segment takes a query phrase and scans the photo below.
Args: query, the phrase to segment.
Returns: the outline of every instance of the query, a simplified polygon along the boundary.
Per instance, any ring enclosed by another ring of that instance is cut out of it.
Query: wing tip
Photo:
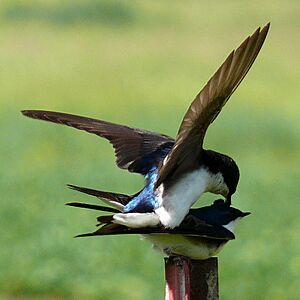
[[[73,237],[73,238],[77,238],[86,237],[94,236],[94,234],[92,233],[87,233],[85,234],[79,234]]]
[[[265,26],[264,26],[262,30],[264,30],[264,29],[268,31],[271,25],[271,21],[267,22]]]
[[[260,32],[268,31],[270,27],[271,22],[270,21],[266,23],[263,27],[261,26],[258,27],[252,35],[253,35],[257,32],[262,33]]]
[[[67,187],[72,190],[76,190],[77,192],[78,188],[78,187],[72,184],[67,184]]]
[[[261,29],[260,34],[263,38],[263,42],[261,43],[263,44],[266,37],[268,33],[270,28],[271,22],[269,22]]]
[[[259,26],[260,31],[260,35],[266,36],[270,28],[271,22],[268,22],[265,26],[261,28]]]
[[[67,206],[77,207],[76,204],[77,206],[76,202],[68,202],[64,204]]]
[[[33,111],[30,110],[22,110],[20,111],[22,115],[29,117],[31,116],[31,112]]]
[[[252,39],[258,39],[259,37],[263,37],[262,39],[262,43],[260,44],[263,44],[266,37],[268,33],[271,24],[270,20],[267,24],[262,27],[260,26],[250,35],[241,43],[239,47],[234,49],[228,56],[227,59],[231,56],[234,55],[237,50],[247,43]]]
[[[33,119],[37,119],[42,120],[49,121],[53,122],[53,120],[51,120],[51,114],[55,114],[57,113],[53,111],[41,110],[21,110],[21,114],[25,116]]]

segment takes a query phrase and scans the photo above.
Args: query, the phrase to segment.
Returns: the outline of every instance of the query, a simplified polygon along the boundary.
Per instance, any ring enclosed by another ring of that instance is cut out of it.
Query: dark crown
[[[190,210],[189,215],[193,215],[209,224],[216,225],[225,225],[232,221],[236,220],[237,218],[241,218],[246,216],[250,214],[250,212],[243,212],[236,208],[228,206],[224,200],[220,199],[214,201],[212,205]]]

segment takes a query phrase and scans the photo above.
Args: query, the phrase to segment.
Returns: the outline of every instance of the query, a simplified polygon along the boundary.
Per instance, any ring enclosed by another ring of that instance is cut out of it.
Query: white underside
[[[148,235],[143,235],[143,239],[147,240],[152,243],[154,249],[158,250],[168,255],[180,255],[188,257],[194,259],[199,260],[203,260],[216,255],[222,250],[224,246],[228,241],[225,241],[221,244],[212,242],[213,240],[204,239],[200,237],[176,234],[146,234]],[[224,227],[233,233],[236,226],[238,222],[241,218],[237,218],[236,220],[230,222],[226,225],[222,225]]]
[[[222,176],[220,173],[216,174],[212,174],[206,168],[201,168],[191,172],[182,177],[178,182],[165,191],[164,184],[160,185],[157,190],[157,198],[159,205],[154,213],[122,213],[114,215],[114,222],[123,225],[134,228],[151,227],[158,225],[160,223],[167,228],[173,228],[179,225],[187,214],[192,206],[199,198],[203,193],[209,191],[217,194],[223,192],[222,188],[224,188],[224,181]]]
[[[226,242],[226,240],[222,245],[211,243],[209,244],[205,243],[203,239],[195,237],[188,237],[183,235],[171,234],[151,234],[147,235],[143,235],[143,239],[150,241],[153,245],[154,249],[158,250],[168,255],[180,255],[199,260],[203,260],[216,255],[221,251]]]
[[[114,215],[113,216],[113,222],[122,225],[132,228],[155,227],[160,223],[159,220],[158,216],[154,213],[118,213]]]
[[[212,176],[204,167],[195,171],[189,173],[182,177],[178,182],[165,192],[163,183],[158,189],[159,192],[158,195],[160,202],[160,206],[154,211],[159,217],[160,221],[165,227],[169,228],[173,228],[179,225],[182,221],[188,212],[191,207],[199,198],[205,192],[209,190],[214,186],[223,183],[223,178],[218,178],[218,176]]]

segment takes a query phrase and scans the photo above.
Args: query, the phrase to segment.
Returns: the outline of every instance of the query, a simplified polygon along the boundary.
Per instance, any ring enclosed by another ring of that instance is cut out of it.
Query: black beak
[[[242,212],[241,218],[242,217],[243,217],[247,216],[251,214],[251,212]]]
[[[229,206],[231,206],[231,196],[233,195],[229,194],[228,194],[226,198],[226,204]]]

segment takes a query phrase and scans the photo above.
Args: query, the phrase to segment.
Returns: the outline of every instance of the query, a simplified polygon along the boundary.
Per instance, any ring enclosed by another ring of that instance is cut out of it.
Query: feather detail
[[[175,176],[177,177],[191,168],[196,167],[201,158],[201,155],[203,142],[208,126],[213,122],[220,112],[222,108],[239,85],[248,72],[255,60],[264,42],[269,29],[269,23],[261,30],[259,27],[251,36],[246,38],[242,44],[235,50],[231,52],[224,62],[203,88],[198,94],[188,109],[179,128],[175,143],[173,147],[160,166],[158,174],[158,178],[155,186],[158,187],[165,181]]]
[[[104,121],[65,113],[39,110],[23,110],[22,114],[30,118],[42,120],[65,125],[97,135],[106,139],[112,144],[115,150],[116,160],[116,164],[123,169],[127,169],[131,172],[139,173],[145,175],[154,165],[158,165],[160,161],[169,151],[173,145],[174,141],[171,137],[157,133]]]
[[[110,192],[100,191],[102,190],[97,190],[89,188],[81,187],[69,184],[68,183],[68,187],[73,190],[93,196],[97,197],[98,198],[107,204],[119,210],[117,211],[123,211],[123,207],[132,199],[132,196],[130,196],[122,194]]]

